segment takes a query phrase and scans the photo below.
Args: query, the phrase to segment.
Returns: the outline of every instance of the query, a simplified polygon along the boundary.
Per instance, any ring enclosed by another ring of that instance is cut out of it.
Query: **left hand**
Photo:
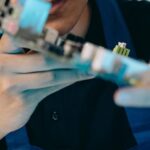
[[[140,84],[136,85],[138,86],[126,88],[118,90],[115,95],[115,101],[117,105],[129,107],[150,107],[150,71],[146,72],[140,75],[138,75],[138,77],[140,80]]]

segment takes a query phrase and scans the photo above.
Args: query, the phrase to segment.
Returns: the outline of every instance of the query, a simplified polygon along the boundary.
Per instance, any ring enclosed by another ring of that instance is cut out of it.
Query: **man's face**
[[[62,35],[69,32],[75,25],[78,21],[84,10],[87,4],[87,0],[47,0],[52,3],[52,9],[51,9],[49,18],[47,24],[48,27],[50,27],[54,28],[59,31],[61,35]]]

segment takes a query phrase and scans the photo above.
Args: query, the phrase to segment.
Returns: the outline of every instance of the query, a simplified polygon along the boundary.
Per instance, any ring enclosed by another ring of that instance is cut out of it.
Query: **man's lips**
[[[63,6],[64,0],[48,0],[52,5],[52,7],[50,11],[50,14],[53,15],[54,14]]]

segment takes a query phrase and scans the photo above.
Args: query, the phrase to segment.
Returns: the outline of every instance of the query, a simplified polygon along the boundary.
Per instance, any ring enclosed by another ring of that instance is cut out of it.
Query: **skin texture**
[[[123,89],[120,89],[120,90],[116,92],[115,96],[115,100],[116,104],[120,106],[133,107],[150,107],[150,71],[144,73],[139,75],[135,75],[136,78],[140,79],[140,83],[136,86],[135,87],[131,87]]]
[[[87,0],[76,0],[76,2],[74,2],[70,0],[63,0],[64,2],[63,6],[57,11],[56,10],[55,14],[51,14],[49,17],[47,24],[47,26],[49,26],[59,31],[60,34],[62,35],[71,31],[79,20],[80,17],[82,17],[83,13],[87,8]],[[86,19],[88,18],[86,17],[85,16],[87,14],[84,14],[84,19],[83,17],[81,20]]]
[[[9,36],[4,35],[0,41],[0,75],[1,73],[0,83],[0,139],[9,133],[18,129],[25,125],[34,111],[37,106],[44,98],[53,93],[60,90],[65,87],[70,85],[76,82],[93,78],[93,77],[88,74],[84,74],[73,68],[69,66],[65,66],[51,59],[47,59],[46,57],[41,54],[32,51],[32,52],[25,54],[19,48],[18,52],[21,54],[14,54],[18,48],[13,43]],[[53,27],[59,31],[61,35],[70,32],[76,33],[77,35],[84,36],[88,28],[90,17],[89,12],[88,5],[86,0],[64,0],[64,6],[51,16],[48,21],[47,26]],[[84,28],[80,28],[81,25]]]

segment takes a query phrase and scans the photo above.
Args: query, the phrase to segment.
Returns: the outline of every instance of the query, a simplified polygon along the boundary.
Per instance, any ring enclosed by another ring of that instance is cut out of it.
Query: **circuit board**
[[[126,48],[126,43],[120,43],[116,45],[113,52],[105,48],[91,43],[87,43],[81,38],[74,35],[68,34],[63,37],[59,36],[59,32],[51,28],[46,28],[45,24],[46,24],[50,9],[52,7],[50,3],[43,0],[37,0],[39,1],[31,0],[19,0],[13,3],[7,0],[0,0],[0,31],[1,31],[9,35],[13,40],[16,46],[30,49],[41,53],[62,63],[66,63],[73,67],[78,69],[81,71],[89,73],[95,75],[95,77],[100,77],[117,83],[118,84],[135,84],[138,82],[131,78],[134,74],[137,74],[145,71],[150,70],[150,67],[146,63],[134,60],[127,57],[131,51]]]

